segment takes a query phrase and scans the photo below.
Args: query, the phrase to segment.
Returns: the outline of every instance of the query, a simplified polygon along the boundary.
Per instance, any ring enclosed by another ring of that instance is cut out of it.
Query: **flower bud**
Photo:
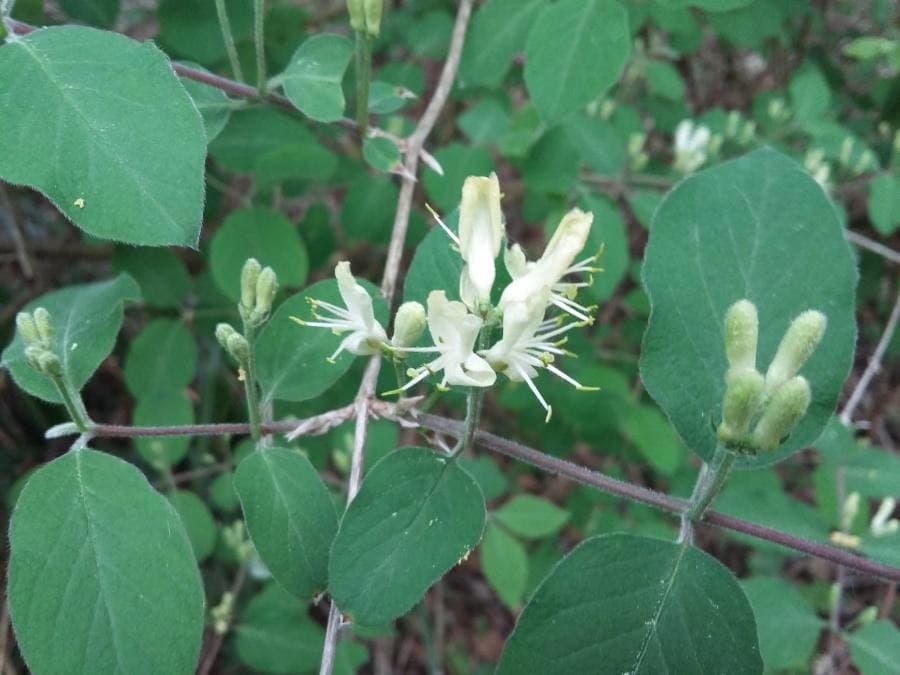
[[[727,311],[724,320],[724,334],[726,354],[730,367],[726,379],[747,370],[755,371],[756,365],[758,330],[758,316],[756,306],[745,298],[734,303]]]
[[[26,346],[40,343],[40,335],[38,331],[32,315],[26,312],[19,312],[16,317],[16,322],[17,330]]]
[[[62,375],[62,368],[60,359],[56,354],[40,345],[31,345],[25,349],[25,356],[30,366],[37,371],[49,377],[58,377]]]
[[[52,343],[53,331],[51,315],[47,309],[43,307],[39,307],[34,310],[33,316],[34,322],[42,344],[48,348]]]
[[[869,606],[861,612],[858,615],[856,619],[857,626],[861,627],[873,623],[878,619],[879,611],[879,607],[875,606]]]
[[[227,349],[228,339],[237,332],[230,324],[224,323],[220,323],[216,326],[215,335],[217,340],[223,348]]]
[[[383,10],[383,0],[364,0],[363,4],[366,28],[367,33],[373,37],[379,36]]]
[[[350,21],[351,28],[355,31],[361,32],[365,32],[366,26],[365,10],[364,5],[364,0],[347,0],[347,5]]]
[[[250,359],[250,349],[249,344],[245,337],[236,331],[226,339],[226,349],[232,357],[240,363],[244,363]]]
[[[277,277],[274,271],[271,267],[265,267],[259,274],[256,284],[255,293],[255,305],[249,317],[249,324],[256,326],[263,322],[270,312],[272,307],[273,301],[278,289]]]
[[[781,442],[792,430],[798,421],[806,414],[811,398],[810,388],[806,379],[798,376],[789,380],[779,387],[768,403],[753,433],[753,442],[756,447],[765,450],[775,450]]]
[[[244,264],[241,275],[241,290],[240,301],[242,308],[242,314],[251,312],[256,304],[256,291],[258,279],[262,270],[260,263],[254,258],[249,258]]]
[[[825,315],[815,310],[807,310],[796,317],[787,330],[769,367],[766,376],[766,391],[770,396],[784,383],[795,375],[813,352],[821,340],[825,330],[827,322]]]
[[[424,308],[420,303],[413,301],[402,303],[396,313],[394,323],[394,331],[391,340],[392,346],[401,348],[410,347],[416,344],[423,333],[426,326],[426,313]]]
[[[723,402],[723,421],[718,430],[718,437],[727,444],[740,444],[746,437],[751,422],[759,410],[763,398],[764,382],[763,376],[755,370],[744,370],[729,379]]]

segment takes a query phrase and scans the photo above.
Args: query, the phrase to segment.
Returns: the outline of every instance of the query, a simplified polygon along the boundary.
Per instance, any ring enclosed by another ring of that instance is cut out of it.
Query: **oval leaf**
[[[10,527],[9,603],[17,640],[30,670],[36,673],[191,673],[196,665],[202,638],[204,591],[190,543],[176,511],[133,466],[104,453],[84,449],[68,453],[37,471],[29,480],[18,501]]]
[[[359,493],[347,509],[332,547],[329,568],[329,591],[342,611],[362,625],[379,625],[390,621],[407,612],[441,576],[465,557],[481,538],[485,520],[485,508],[482,493],[472,478],[457,464],[424,448],[408,447],[393,452],[374,466],[366,477]]]
[[[345,351],[332,362],[327,360],[337,349],[343,337],[335,335],[329,330],[298,325],[290,317],[311,318],[309,299],[316,299],[343,306],[335,280],[329,279],[317,283],[282,303],[261,332],[256,344],[257,366],[265,400],[279,399],[293,401],[303,401],[317,396],[331,387],[350,367],[354,357]],[[368,281],[357,278],[358,282],[366,287],[373,299],[376,318],[385,326],[387,310],[381,295]]]
[[[630,54],[631,44],[627,12],[616,0],[561,0],[544,8],[537,17],[528,37],[525,50],[526,61],[524,75],[529,95],[543,118],[548,124],[552,124],[597,98],[615,83]]]
[[[652,309],[642,348],[641,373],[647,389],[672,422],[685,444],[707,460],[715,448],[727,367],[723,335],[723,315],[734,302],[746,297],[757,305],[759,316],[758,370],[765,372],[790,322],[805,309],[816,309],[827,315],[828,325],[822,342],[800,372],[809,380],[813,398],[809,411],[780,450],[743,462],[757,465],[769,463],[817,440],[831,414],[852,361],[856,332],[854,301],[857,275],[855,262],[834,208],[818,184],[794,161],[770,149],[762,149],[684,180],[665,198],[654,218],[642,273]]]
[[[70,26],[42,29],[0,47],[0,81],[6,83],[0,91],[0,178],[41,190],[75,225],[95,236],[142,245],[196,245],[199,236],[204,198],[205,131],[199,113],[162,52],[149,42],[141,44],[121,35],[83,27]],[[29,150],[22,153],[22,142],[27,137]]]
[[[537,673],[544,675],[577,673],[651,675],[686,673],[715,675],[720,673],[756,675],[762,672],[755,620],[749,604],[736,579],[723,565],[702,551],[686,545],[632,535],[616,534],[588,539],[566,556],[542,583],[522,613],[506,645],[497,671],[498,675]]]
[[[332,122],[340,120],[343,116],[345,103],[342,87],[342,80],[353,51],[353,45],[348,39],[338,35],[321,34],[309,38],[297,49],[282,77],[285,94],[299,110],[314,120],[322,122]]]
[[[235,488],[239,496],[250,536],[262,560],[279,583],[296,596],[308,600],[326,588],[329,549],[337,529],[337,515],[329,492],[308,460],[295,450],[262,447],[241,462],[235,474]]]
[[[139,299],[140,293],[135,281],[125,273],[111,280],[69,287],[48,293],[29,303],[23,310],[30,312],[39,307],[45,307],[52,316],[54,332],[55,350],[60,356],[64,376],[76,389],[80,389],[88,380],[99,365],[111,351],[122,322],[124,301]],[[18,333],[2,354],[2,363],[11,373],[17,384],[30,394],[50,402],[61,403],[61,399],[50,379],[34,370],[26,361],[24,353],[25,346]]]

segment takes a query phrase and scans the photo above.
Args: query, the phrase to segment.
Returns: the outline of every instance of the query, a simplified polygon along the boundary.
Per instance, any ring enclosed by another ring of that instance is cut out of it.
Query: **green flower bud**
[[[370,36],[375,37],[379,36],[383,10],[383,0],[364,0],[364,9],[366,29]]]
[[[17,330],[26,346],[40,343],[40,335],[38,331],[32,315],[26,312],[19,312],[16,317],[16,322]]]
[[[33,369],[39,372],[41,371],[39,357],[47,350],[39,344],[32,344],[25,347],[24,354],[27,362]]]
[[[224,349],[228,350],[228,341],[231,336],[238,332],[229,324],[225,323],[220,323],[216,326],[215,333],[216,339]]]
[[[798,375],[784,383],[775,393],[769,401],[753,433],[753,444],[758,448],[765,450],[775,450],[781,442],[792,430],[798,421],[806,414],[811,398],[810,388],[806,379]]]
[[[727,378],[747,370],[755,371],[756,365],[758,330],[758,316],[756,306],[745,298],[734,303],[726,313],[724,321],[724,335],[726,354],[730,367]]]
[[[394,331],[391,340],[392,346],[400,348],[410,347],[417,343],[423,333],[426,326],[426,311],[420,303],[413,301],[402,303],[396,313],[394,323]]]
[[[364,4],[364,0],[347,0],[347,5],[350,21],[351,28],[355,31],[361,32],[365,32],[366,28],[366,21]]]
[[[807,310],[796,317],[787,330],[769,367],[766,376],[766,391],[770,396],[784,383],[795,375],[813,352],[821,340],[825,330],[827,322],[825,315],[815,310]]]
[[[35,360],[37,364],[37,369],[48,377],[58,377],[62,375],[62,363],[57,355],[47,349],[41,349],[40,353],[36,355]]]
[[[51,347],[53,332],[51,314],[43,307],[39,307],[34,310],[33,316],[35,325],[43,345],[47,347]]]
[[[724,443],[738,445],[746,438],[750,424],[762,404],[764,387],[764,377],[755,370],[744,370],[729,379],[723,402],[723,421],[718,430],[718,436]]]
[[[865,626],[874,622],[878,619],[879,609],[877,606],[869,606],[857,616],[856,622],[859,627]]]
[[[274,271],[271,267],[266,267],[260,272],[256,282],[255,299],[255,305],[248,321],[253,325],[258,325],[267,317],[271,310],[274,299],[278,289],[278,284],[276,275]]]
[[[256,304],[256,292],[258,279],[262,270],[260,263],[254,258],[249,258],[244,264],[241,275],[241,291],[240,300],[242,316],[251,312],[254,308]]]
[[[244,363],[250,359],[250,349],[249,344],[245,337],[235,331],[232,335],[229,336],[226,342],[226,349],[232,357],[240,363]]]

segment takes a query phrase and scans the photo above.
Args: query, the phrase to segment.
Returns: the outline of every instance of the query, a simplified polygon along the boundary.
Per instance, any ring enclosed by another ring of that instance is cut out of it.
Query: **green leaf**
[[[174,508],[148,484],[144,476],[132,466],[110,455],[86,449],[72,451],[39,469],[28,482],[19,499],[10,525],[9,602],[16,638],[31,672],[39,673],[192,673],[200,650],[203,625],[204,590],[187,535]]]
[[[346,38],[338,35],[326,34],[318,34],[306,40],[296,51],[282,77],[285,94],[296,107],[307,116],[319,122],[334,122],[340,120],[344,115],[345,101],[342,88],[342,80],[353,52],[353,44]]]
[[[527,88],[532,100],[546,122],[553,124],[605,93],[617,80],[630,54],[631,42],[626,11],[616,0],[562,0],[546,7],[539,14],[528,37],[525,52],[526,61],[524,75]]]
[[[442,575],[464,558],[480,539],[484,528],[485,510],[481,491],[471,477],[455,463],[424,448],[409,447],[399,449],[379,462],[366,477],[359,493],[347,509],[332,548],[329,566],[329,591],[343,612],[362,625],[376,625],[388,622],[407,612]]]
[[[213,158],[227,170],[237,172],[253,172],[262,160],[272,153],[277,153],[287,146],[308,146],[317,144],[315,137],[303,122],[285,113],[270,107],[257,107],[234,111],[226,127],[210,145],[209,150]]]
[[[259,379],[262,385],[264,402],[276,399],[292,401],[303,401],[317,396],[331,387],[350,368],[353,358],[347,351],[338,356],[333,363],[327,360],[337,349],[344,336],[337,336],[328,330],[299,325],[289,317],[311,318],[309,299],[316,299],[343,306],[335,280],[329,279],[317,283],[283,302],[260,333],[256,345],[256,355]],[[372,297],[377,320],[386,326],[387,310],[380,292],[367,281],[357,278],[358,282],[365,286]]]
[[[793,585],[780,578],[755,577],[740,583],[756,616],[759,630],[759,642],[760,650],[767,673],[786,670],[805,671],[809,670],[809,663],[824,623],[817,615],[815,610]]]
[[[225,127],[235,106],[234,102],[220,89],[181,75],[180,81],[190,96],[201,115],[206,133],[207,142],[210,142],[218,136]],[[208,72],[199,65],[187,62],[184,65],[204,72]]]
[[[123,303],[139,299],[139,291],[135,282],[130,276],[123,274],[111,280],[69,287],[48,293],[27,304],[23,311],[32,312],[38,307],[45,307],[52,316],[54,332],[54,348],[61,358],[64,376],[75,389],[81,389],[99,365],[112,350],[123,319]],[[30,394],[49,402],[62,403],[61,399],[50,379],[31,368],[24,356],[24,343],[17,333],[13,340],[3,352],[2,363],[19,386]]]
[[[183,262],[170,250],[158,248],[124,246],[117,246],[112,258],[112,266],[115,271],[129,273],[138,282],[144,302],[151,307],[176,308],[181,306],[191,290],[191,280]]]
[[[362,240],[370,244],[386,244],[389,240],[399,191],[394,184],[387,180],[374,180],[368,175],[353,182],[345,193],[340,214],[340,222],[348,238],[353,241]]]
[[[112,28],[119,13],[120,4],[119,0],[60,0],[59,4],[65,13],[74,19],[106,28]]]
[[[460,253],[452,248],[448,235],[439,226],[435,226],[428,233],[416,249],[411,265],[404,282],[404,301],[417,301],[424,305],[431,290],[444,290],[450,300],[459,300],[459,280],[463,265]],[[448,218],[443,221],[455,232],[455,222],[448,222]]]
[[[802,125],[808,122],[816,122],[827,115],[830,104],[831,92],[829,85],[822,73],[815,66],[807,65],[799,70],[792,79],[788,87],[791,97],[791,101],[795,120]]]
[[[626,227],[618,208],[606,198],[591,196],[586,198],[584,206],[595,215],[584,254],[591,254],[603,250],[597,264],[603,270],[593,276],[593,283],[585,291],[592,299],[600,301],[608,299],[615,292],[626,273],[630,260]]]
[[[423,177],[423,184],[433,207],[439,211],[448,212],[457,207],[460,201],[463,182],[470,175],[487,175],[493,169],[493,161],[489,152],[484,147],[468,146],[454,142],[437,150],[434,155],[444,171],[443,176],[428,170]]]
[[[528,560],[526,552],[521,543],[496,524],[488,524],[480,549],[481,567],[488,583],[507,606],[515,609],[522,601],[528,576]]]
[[[216,544],[217,534],[215,523],[209,510],[203,501],[193,492],[178,490],[168,495],[169,500],[178,513],[184,526],[197,560],[202,561],[211,554]]]
[[[503,495],[509,487],[508,480],[495,461],[486,455],[473,458],[459,458],[459,463],[473,478],[478,484],[486,500],[494,499]]]
[[[196,245],[199,237],[204,197],[205,132],[198,111],[172,71],[167,57],[150,42],[141,44],[119,34],[82,27],[68,26],[42,29],[0,47],[0,80],[7,84],[0,91],[0,177],[13,184],[27,185],[41,191],[77,226],[94,236],[143,245]]]
[[[754,675],[762,672],[753,613],[735,577],[720,563],[700,550],[683,544],[622,534],[589,538],[568,554],[542,583],[525,608],[507,642],[497,671],[498,675],[540,672],[546,675],[583,672],[638,675],[672,673]]]
[[[174,392],[170,391],[140,399],[133,411],[133,424],[140,426],[192,425],[195,420],[192,402],[184,392]],[[138,453],[147,463],[158,470],[169,468],[181,461],[187,453],[191,440],[191,436],[147,436],[134,438]]]
[[[193,336],[180,321],[172,319],[156,319],[149,322],[131,342],[124,366],[124,379],[129,390],[136,398],[148,398],[182,390],[193,380],[197,364],[197,347]]]
[[[853,661],[863,675],[884,675],[900,673],[900,630],[889,620],[880,620],[865,626],[846,636]]]
[[[270,673],[302,673],[311,672],[318,667],[324,639],[324,629],[309,617],[306,606],[273,582],[251,599],[241,614],[239,622],[235,628],[237,653],[241,662],[255,670]]]
[[[393,169],[399,163],[400,157],[400,153],[396,143],[389,139],[384,137],[372,137],[365,140],[363,147],[363,154],[364,158],[368,164],[377,170],[387,172]]]
[[[805,309],[817,309],[828,317],[828,326],[821,343],[801,371],[813,390],[810,410],[779,451],[741,462],[752,465],[765,465],[815,441],[829,419],[852,361],[856,334],[854,299],[857,274],[853,256],[831,203],[816,182],[796,163],[771,149],[763,149],[695,175],[679,183],[657,209],[645,255],[642,277],[653,307],[641,354],[641,372],[646,388],[667,415],[687,447],[709,460],[715,448],[727,365],[723,334],[723,315],[734,302],[745,297],[756,304],[759,314],[758,368],[765,372],[790,322]]]
[[[262,447],[241,462],[235,474],[234,485],[240,499],[248,531],[260,557],[275,579],[291,593],[307,601],[326,588],[327,582],[328,552],[337,529],[337,517],[331,495],[306,457],[290,449]]]
[[[680,101],[684,98],[685,88],[684,83],[677,69],[670,63],[666,61],[651,60],[646,63],[647,86],[650,93],[671,101]]]
[[[226,59],[226,52],[214,2],[207,0],[161,0],[156,15],[159,22],[159,34],[158,39],[168,52],[213,67]],[[252,5],[244,0],[224,0],[225,5],[233,35],[238,43],[249,37],[252,31],[253,19]]]
[[[890,236],[900,227],[900,177],[887,173],[874,177],[869,186],[868,209],[869,216],[874,227],[883,235]]]
[[[511,122],[509,112],[499,102],[492,98],[487,98],[470,107],[457,118],[457,125],[473,144],[493,144],[498,142],[509,129]]]
[[[526,494],[514,497],[495,512],[494,516],[498,522],[514,533],[524,537],[533,538],[547,537],[556,533],[569,519],[570,514],[566,511],[545,499]]]
[[[306,249],[296,226],[280,213],[261,208],[254,207],[232,211],[216,232],[211,242],[209,256],[212,275],[220,289],[230,298],[236,302],[240,300],[240,281],[241,271],[247,259],[254,256],[263,266],[271,266],[276,273],[280,287],[300,287],[306,281],[309,265]]]
[[[381,81],[374,81],[370,83],[369,96],[369,112],[373,114],[389,114],[397,111],[405,107],[410,100],[417,98],[415,94],[405,87]]]
[[[622,428],[625,434],[637,448],[643,457],[657,470],[667,475],[672,475],[681,464],[684,458],[684,451],[677,436],[664,416],[654,407],[636,404],[628,409],[623,420]]]
[[[597,173],[610,176],[616,175],[622,171],[627,160],[626,137],[609,122],[579,112],[567,118],[561,127],[572,145],[578,150],[582,162]]]
[[[495,89],[502,83],[515,53],[524,50],[526,38],[540,10],[547,5],[547,0],[489,0],[474,14],[470,31],[466,38],[459,68],[459,80],[465,86],[481,86]]]

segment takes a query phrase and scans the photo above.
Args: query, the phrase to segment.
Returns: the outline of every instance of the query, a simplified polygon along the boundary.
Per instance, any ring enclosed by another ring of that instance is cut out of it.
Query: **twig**
[[[408,227],[416,181],[420,153],[446,102],[456,76],[473,4],[473,0],[460,0],[447,57],[433,95],[407,143],[403,175],[381,286],[381,291],[389,308],[391,306],[396,287],[402,253]],[[348,483],[348,504],[357,495],[362,479],[369,404],[374,393],[381,362],[378,355],[372,357],[363,376],[355,401],[356,419],[350,477]],[[337,627],[340,621],[340,612],[332,601],[320,667],[319,675],[332,675],[338,634]]]
[[[876,241],[848,229],[845,229],[845,238],[852,243],[860,247],[875,253],[896,264],[900,264],[900,253]]]
[[[213,637],[211,641],[205,657],[196,672],[196,675],[208,675],[214,665],[223,644],[226,635],[228,630],[222,631],[214,630]],[[237,598],[245,582],[247,574],[247,564],[242,564],[229,591],[233,598]]]
[[[671,513],[681,514],[688,505],[688,501],[641,486],[616,479],[586,467],[547,455],[535,449],[479,430],[475,435],[475,442],[483,447],[582,484]],[[852,568],[859,572],[892,581],[900,582],[900,568],[882,564],[833,546],[812,542],[781,531],[714,511],[708,511],[702,522],[731,530],[782,545],[813,556]],[[245,423],[228,423],[169,427],[133,427],[110,425],[97,425],[92,429],[93,437],[117,437],[140,436],[249,434],[249,425]],[[415,412],[404,407],[373,399],[368,406],[370,413],[405,424],[424,428],[458,438],[464,433],[464,423],[435,415]],[[284,432],[297,428],[297,421],[288,420],[264,425],[270,434]],[[352,409],[348,406],[307,420],[300,424],[328,416]]]
[[[899,291],[884,331],[868,364],[840,414],[840,419],[843,424],[850,426],[853,414],[875,375],[880,371],[884,354],[892,339],[900,318],[900,293]]]
[[[537,450],[483,431],[477,431],[474,440],[483,447],[498,452],[546,471],[604,491],[666,511],[678,514],[682,513],[688,505],[688,501],[647,488],[618,480],[577,464],[545,454]],[[702,522],[738,532],[785,546],[853,569],[859,572],[892,581],[900,581],[900,568],[873,561],[851,552],[829,545],[811,541],[765,526],[714,511],[707,511]],[[429,414],[420,414],[415,418],[423,428],[458,437],[464,432],[464,423]]]
[[[34,269],[28,254],[21,225],[19,221],[19,215],[9,196],[5,187],[0,181],[0,204],[7,213],[7,220],[11,238],[19,265],[23,275],[26,279],[31,280],[34,276]]]

